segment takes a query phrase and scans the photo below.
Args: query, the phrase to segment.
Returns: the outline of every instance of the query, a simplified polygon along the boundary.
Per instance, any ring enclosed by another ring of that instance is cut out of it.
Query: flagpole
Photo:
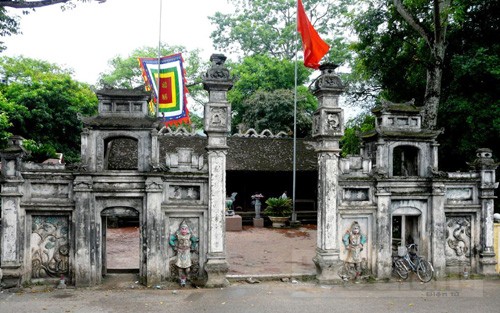
[[[162,0],[159,0],[159,27],[158,48],[158,53],[157,57],[158,61],[157,85],[157,100],[155,114],[155,115],[157,119],[159,115],[160,93],[160,89],[161,91],[160,84],[160,68],[161,48],[161,38],[162,18]]]
[[[296,124],[297,106],[297,84],[298,68],[297,64],[298,60],[297,56],[298,52],[296,47],[295,57],[294,88],[294,112],[293,135],[293,168],[292,191],[292,218],[291,222],[293,226],[297,221],[296,208],[296,143],[297,135],[296,137],[297,128]],[[297,47],[298,37],[298,33],[296,30],[295,35],[295,44]],[[297,25],[298,27],[298,21],[296,21]]]

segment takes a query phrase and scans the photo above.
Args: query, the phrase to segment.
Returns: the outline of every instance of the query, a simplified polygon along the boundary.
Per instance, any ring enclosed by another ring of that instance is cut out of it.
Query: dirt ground
[[[244,226],[242,231],[236,231],[226,232],[226,249],[230,266],[228,275],[244,275],[311,274],[315,274],[315,266],[311,259],[315,256],[316,236],[316,225],[305,225],[299,228],[289,228],[279,229]],[[108,269],[137,269],[139,265],[139,227],[122,227],[120,228],[108,228],[107,233],[107,263]]]
[[[122,227],[118,228],[107,228],[106,246],[107,268],[110,269],[138,269],[140,260],[139,258],[140,254],[139,237],[139,227]]]
[[[228,261],[230,265],[229,275],[248,275],[271,274],[315,274],[315,266],[312,260],[315,254],[316,238],[316,225],[310,225],[294,229],[290,228],[279,229],[269,228],[258,228],[245,226],[241,232],[226,232],[226,248],[228,255]]]

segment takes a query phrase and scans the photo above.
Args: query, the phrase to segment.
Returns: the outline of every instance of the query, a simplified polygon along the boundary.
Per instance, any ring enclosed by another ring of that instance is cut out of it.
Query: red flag
[[[317,32],[309,20],[306,14],[301,0],[298,0],[297,5],[297,31],[301,34],[302,40],[302,44],[304,52],[304,65],[311,68],[318,69],[319,67],[319,62],[328,51],[330,47],[327,43],[322,40]]]

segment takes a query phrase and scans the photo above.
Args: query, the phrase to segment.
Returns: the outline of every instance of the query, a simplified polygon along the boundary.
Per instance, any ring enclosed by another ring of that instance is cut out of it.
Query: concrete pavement
[[[41,287],[28,288],[16,292],[3,290],[0,294],[0,313],[46,312],[63,313],[76,312],[86,313],[95,312],[215,312],[220,313],[229,312],[233,313],[256,312],[368,312],[372,313],[403,312],[472,312],[476,313],[487,312],[497,312],[500,305],[500,280],[448,280],[425,284],[414,282],[401,282],[358,284],[349,283],[343,285],[321,286],[311,282],[285,282],[271,281],[258,284],[234,283],[227,288],[205,289],[190,288],[161,290],[157,289],[109,289],[97,288],[57,289]]]

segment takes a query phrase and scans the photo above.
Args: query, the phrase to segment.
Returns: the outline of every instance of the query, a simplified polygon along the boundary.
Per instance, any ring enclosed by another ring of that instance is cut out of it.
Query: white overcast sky
[[[40,8],[28,15],[23,15],[17,10],[11,10],[21,15],[21,26],[22,34],[3,38],[7,48],[2,55],[13,56],[22,55],[26,57],[48,61],[74,70],[74,79],[91,84],[95,84],[100,73],[108,69],[108,61],[118,55],[126,57],[136,48],[147,46],[157,47],[159,38],[169,45],[183,45],[189,50],[197,48],[203,50],[202,57],[208,60],[210,55],[214,52],[209,34],[216,28],[207,19],[217,11],[229,12],[231,7],[226,0],[107,0],[104,4],[92,3],[78,3],[75,9],[63,12],[58,5]],[[161,32],[160,37],[160,1],[162,9]]]

